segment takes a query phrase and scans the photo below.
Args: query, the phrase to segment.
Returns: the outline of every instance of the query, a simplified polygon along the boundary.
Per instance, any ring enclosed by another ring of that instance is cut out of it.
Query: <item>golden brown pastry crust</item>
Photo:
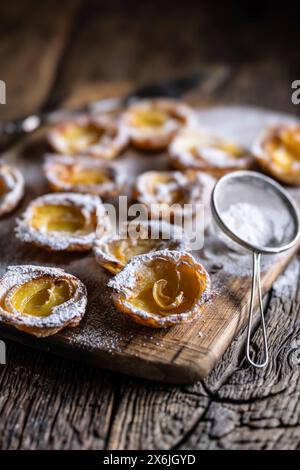
[[[4,163],[0,163],[0,216],[9,213],[15,209],[23,197],[24,195],[24,179],[21,173],[18,169]]]
[[[163,250],[135,257],[128,263],[122,271],[109,281],[108,286],[113,289],[113,300],[116,307],[121,313],[129,316],[137,323],[154,328],[162,328],[172,326],[176,324],[192,320],[195,316],[199,316],[205,304],[210,299],[210,278],[203,266],[194,259],[192,255],[186,252]]]
[[[249,169],[253,166],[254,160],[253,155],[245,149],[212,135],[207,134],[196,128],[191,127],[182,129],[175,138],[169,147],[169,156],[170,162],[174,168],[182,170],[198,170],[209,173],[215,177],[218,178],[229,172],[244,169]]]
[[[133,145],[138,148],[146,150],[161,150],[167,147],[176,134],[182,127],[195,121],[195,115],[192,109],[187,105],[177,101],[169,99],[154,99],[150,100],[142,100],[130,106],[123,116],[122,123]]]
[[[72,120],[62,122],[56,125],[49,131],[47,136],[50,144],[56,152],[67,155],[87,155],[101,159],[108,160],[112,159],[119,155],[127,145],[129,141],[128,135],[123,127],[115,120],[108,116],[101,116],[92,118],[84,115],[82,115]]]
[[[263,171],[285,184],[300,186],[300,124],[283,124],[272,126],[263,131],[256,139],[252,150],[257,162]]]
[[[110,234],[97,238],[94,245],[94,251],[97,262],[103,267],[114,274],[118,273],[130,260],[134,256],[164,249],[175,250],[181,250],[188,249],[188,243],[185,239],[181,228],[164,222],[160,222],[156,220],[150,221],[133,221],[129,223],[124,223],[118,234]]]
[[[6,324],[38,337],[46,337],[54,334],[66,327],[73,327],[79,324],[84,315],[87,302],[87,295],[85,286],[79,279],[72,275],[67,273],[61,269],[38,266],[22,265],[24,266],[11,266],[7,268],[6,272],[0,281],[0,321]],[[27,303],[34,303],[34,295],[28,295],[26,299],[26,290],[36,282],[46,283],[35,293],[39,296],[36,307],[39,307],[42,298],[45,304],[49,301],[51,294],[50,290],[52,289],[52,295],[57,283],[61,283],[68,292],[65,301],[53,305],[45,315],[30,314],[26,309]],[[23,290],[22,295],[22,303],[18,302],[22,307],[17,310],[15,299],[21,289]],[[53,286],[47,291],[45,288],[49,286]]]
[[[111,228],[108,217],[104,207],[99,197],[93,195],[73,193],[54,193],[39,197],[31,202],[19,220],[17,218],[16,235],[22,242],[28,242],[51,251],[86,251],[91,249],[95,240],[96,232],[103,233]],[[67,223],[66,227],[61,225]]]
[[[175,171],[148,171],[138,176],[133,191],[133,197],[139,202],[143,204],[147,207],[152,218],[162,218],[172,223],[176,220],[176,216],[180,217],[182,213],[187,216],[190,215],[193,217],[198,209],[198,204],[203,204],[205,215],[205,227],[209,220],[208,213],[208,209],[210,202],[210,198],[215,182],[213,177],[203,173],[192,171],[183,172]]]
[[[87,157],[78,157],[58,155],[47,155],[43,169],[46,178],[52,191],[59,192],[70,192],[87,193],[96,195],[105,198],[116,196],[122,191],[124,184],[124,178],[118,167],[114,164],[106,162],[99,161],[95,159]]]

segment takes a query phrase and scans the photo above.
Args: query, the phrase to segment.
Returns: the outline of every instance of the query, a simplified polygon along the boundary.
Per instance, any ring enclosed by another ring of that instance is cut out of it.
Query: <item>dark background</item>
[[[187,0],[179,2],[172,1],[102,0],[43,1],[25,0],[21,2],[13,0],[1,3],[0,38],[0,78],[7,82],[7,105],[0,107],[1,117],[13,117],[60,104],[68,96],[81,94],[83,89],[102,86],[100,94],[109,95],[114,92],[127,90],[135,85],[201,69],[202,64],[224,65],[230,68],[231,78],[211,96],[204,98],[235,103],[249,103],[295,112],[299,110],[290,102],[291,82],[300,77],[299,45],[300,41],[299,12],[295,2],[247,1],[216,2]]]

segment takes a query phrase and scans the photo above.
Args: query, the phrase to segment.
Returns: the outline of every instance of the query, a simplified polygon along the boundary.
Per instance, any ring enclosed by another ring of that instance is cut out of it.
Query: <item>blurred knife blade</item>
[[[30,115],[22,119],[13,120],[0,123],[0,134],[14,136],[18,134],[30,133],[36,130],[44,124],[52,124],[71,117],[78,113],[86,113],[95,114],[114,111],[122,108],[140,99],[160,97],[177,98],[181,98],[183,94],[200,85],[202,89],[207,89],[211,92],[228,79],[231,70],[226,66],[207,66],[201,68],[200,72],[195,72],[190,74],[166,80],[153,84],[146,85],[137,89],[125,96],[106,99],[102,99],[74,109],[65,109],[55,110],[44,113]]]

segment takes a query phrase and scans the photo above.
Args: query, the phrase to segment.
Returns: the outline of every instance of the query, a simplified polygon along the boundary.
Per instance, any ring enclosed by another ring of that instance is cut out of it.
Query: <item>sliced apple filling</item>
[[[80,209],[76,207],[61,205],[43,205],[34,208],[33,215],[31,221],[31,223],[34,228],[49,232],[50,231],[60,231],[70,233],[81,231],[85,228],[86,221]]]
[[[210,288],[209,276],[201,264],[197,263],[191,255],[185,252],[163,250],[133,258],[119,274],[109,282],[109,286],[114,289],[113,299],[116,306],[119,311],[128,315],[137,322],[152,327],[164,327],[192,319],[195,315],[199,314],[204,304],[208,300]]]
[[[21,266],[9,266],[0,282],[0,320],[21,330],[39,337],[49,336],[68,326],[76,326],[82,318],[85,312],[87,301],[87,295],[85,287],[78,278],[57,268],[39,266],[23,265]]]
[[[139,239],[133,239],[129,238],[125,240],[113,240],[109,245],[109,249],[111,253],[120,263],[120,265],[125,266],[130,259],[134,256],[146,253],[156,248],[154,247],[162,244],[159,240],[153,240],[145,239],[147,240]]]
[[[196,128],[186,128],[181,130],[171,144],[169,150],[170,161],[174,167],[183,170],[187,170],[191,169],[204,171],[218,177],[230,171],[250,168],[253,163],[253,157],[247,150],[232,142],[224,140],[218,137],[204,133]]]
[[[187,248],[188,244],[184,237],[180,228],[172,226],[165,222],[161,225],[156,221],[145,221],[141,222],[132,222],[128,225],[126,222],[117,236],[109,235],[96,239],[94,250],[96,259],[100,265],[112,273],[115,274],[121,270],[134,256],[145,254],[151,252],[165,249],[176,250]],[[138,231],[134,236],[131,236],[129,227]]]
[[[21,218],[17,220],[16,233],[18,238],[23,241],[32,243],[50,250],[85,251],[91,249],[96,235],[96,228],[101,235],[109,229],[109,220],[104,207],[99,197],[93,195],[70,193],[56,193],[42,196],[31,202]]]
[[[262,169],[283,183],[300,186],[300,125],[281,125],[268,128],[263,134],[258,137],[254,143],[253,150],[258,163]]]
[[[194,113],[188,106],[174,100],[162,99],[155,99],[151,100],[143,100],[130,106],[123,116],[122,122],[126,130],[133,145],[139,148],[151,150],[160,150],[166,148],[180,128],[186,125],[194,119]]]
[[[65,129],[64,136],[68,144],[68,153],[75,153],[79,151],[83,151],[90,146],[96,144],[102,137],[104,133],[103,129],[100,128],[94,124],[88,123],[85,125],[76,125],[76,123],[70,123]]]
[[[56,156],[48,155],[43,168],[46,177],[50,186],[53,191],[70,191],[74,192],[95,194],[101,197],[111,197],[117,195],[122,190],[124,183],[124,177],[118,166],[105,162],[101,162],[95,159],[87,157]]]
[[[144,127],[152,127],[157,128],[163,126],[169,118],[168,114],[164,110],[154,109],[139,109],[134,112],[131,118],[131,124],[135,126],[143,128]]]
[[[80,116],[72,120],[63,122],[56,125],[48,132],[48,141],[56,152],[67,155],[88,155],[102,159],[110,159],[116,157],[128,143],[128,136],[115,120],[107,115],[102,115],[94,119],[87,116]]]
[[[139,202],[145,205],[148,211],[149,218],[166,220],[172,223],[176,222],[176,217],[181,217],[186,216],[186,223],[191,222],[193,218],[203,206],[204,211],[208,213],[207,208],[209,204],[211,192],[213,188],[215,181],[211,176],[203,173],[192,171],[181,172],[177,171],[162,172],[156,171],[148,171],[138,176],[133,191],[133,197]],[[206,223],[210,220],[207,218]],[[190,220],[187,219],[190,215]]]
[[[55,279],[46,276],[40,278],[34,279],[23,284],[13,289],[9,296],[9,302],[7,302],[7,296],[3,301],[3,306],[7,311],[11,311],[11,308],[23,314],[38,316],[46,316],[50,315],[54,307],[59,305],[69,300],[72,296],[74,290],[68,281],[64,279]]]
[[[63,178],[65,181],[69,181],[70,183],[75,185],[79,184],[90,185],[98,185],[110,181],[109,176],[105,170],[81,167],[77,165],[69,170],[68,174],[64,174]]]

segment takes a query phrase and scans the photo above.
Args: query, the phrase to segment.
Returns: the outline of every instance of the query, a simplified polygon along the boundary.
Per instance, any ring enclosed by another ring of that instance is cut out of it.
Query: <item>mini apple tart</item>
[[[179,226],[171,225],[164,221],[152,220],[154,221],[139,221],[125,222],[120,229],[118,234],[105,235],[95,240],[94,251],[97,260],[100,265],[112,273],[115,274],[121,270],[134,256],[165,249],[174,250],[183,250],[188,248],[188,243],[184,237],[183,232]]]
[[[44,337],[52,335],[66,327],[74,327],[79,324],[85,313],[87,301],[87,295],[85,286],[79,279],[61,269],[38,266],[24,265],[22,266],[10,266],[0,281],[0,321],[38,337]]]
[[[284,125],[275,125],[265,130],[256,140],[253,146],[253,152],[257,162],[263,170],[283,183],[300,186],[300,124],[286,124]]]
[[[192,109],[185,104],[169,99],[154,99],[152,100],[143,100],[130,106],[123,116],[123,122],[132,143],[136,147],[147,150],[160,150],[166,148],[179,130],[179,129],[195,120],[195,115]]]
[[[48,140],[55,151],[62,154],[71,155],[85,154],[102,159],[112,159],[119,155],[128,143],[128,136],[124,129],[118,122],[107,116],[101,116],[96,118],[92,118],[87,116],[80,116],[69,121],[65,121],[58,124],[51,129],[48,134]]]
[[[39,197],[31,202],[21,218],[17,220],[16,233],[17,237],[24,242],[28,242],[52,251],[86,251],[92,248],[95,237],[96,228],[99,233],[109,230],[109,220],[104,207],[99,197],[85,194],[67,193],[58,193],[54,194],[49,194]]]
[[[4,163],[0,163],[0,216],[9,213],[14,210],[19,203],[23,197],[24,193],[24,179],[21,173],[18,169],[12,167]]]
[[[176,168],[182,170],[189,170],[187,169],[199,170],[210,173],[217,178],[229,172],[237,170],[248,169],[253,165],[254,159],[250,152],[243,148],[233,143],[225,141],[217,137],[204,133],[196,128],[187,128],[180,131],[169,147],[169,156],[171,164]]]
[[[113,289],[113,300],[116,307],[120,312],[129,316],[136,322],[154,328],[168,327],[183,322],[189,321],[200,314],[203,307],[210,297],[210,278],[203,266],[195,260],[193,256],[186,252],[163,250],[134,257],[116,276],[109,281],[108,286]]]
[[[192,171],[183,172],[175,171],[148,171],[138,176],[133,192],[133,197],[148,208],[150,219],[162,218],[171,222],[176,222],[176,216],[187,215],[193,216],[196,212],[200,203],[206,212],[210,202],[211,193],[215,182],[213,177],[204,173]]]
[[[78,157],[54,155],[48,155],[44,165],[44,172],[50,186],[53,191],[59,191],[85,193],[94,194],[104,198],[116,196],[120,193],[124,185],[124,179],[120,171],[117,166],[107,162],[103,162],[87,157]]]

